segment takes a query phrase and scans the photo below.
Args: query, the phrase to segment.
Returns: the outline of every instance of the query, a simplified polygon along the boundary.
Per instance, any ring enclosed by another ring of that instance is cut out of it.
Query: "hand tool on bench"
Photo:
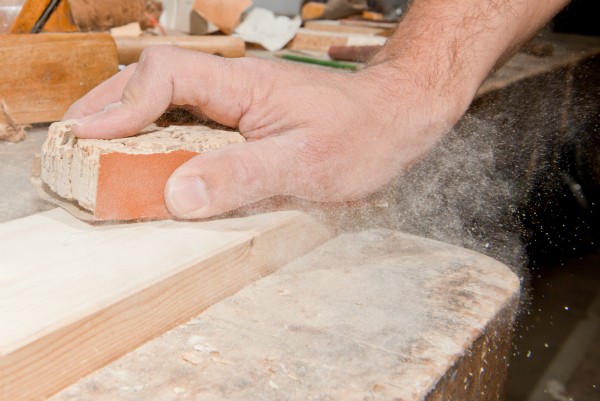
[[[60,120],[70,105],[90,90],[117,72],[119,63],[127,64],[136,61],[144,48],[156,44],[168,44],[227,57],[239,57],[244,55],[245,47],[242,39],[230,37],[158,37],[118,38],[116,42],[108,33],[79,33],[73,21],[68,0],[26,0],[14,23],[9,34],[0,35],[0,100],[6,104],[5,112],[18,124],[42,123]],[[0,112],[0,123],[6,124],[8,119]],[[46,32],[37,36],[38,32]]]
[[[0,98],[6,105],[5,114],[19,124],[39,123],[59,120],[71,104],[94,87],[117,72],[118,68],[116,47],[110,35],[97,33],[78,33],[78,27],[74,24],[68,0],[26,0],[12,25],[9,34],[0,35]]]
[[[26,0],[23,5],[19,13],[10,30],[10,33],[29,33],[34,34],[42,32],[75,32],[80,31],[73,21],[68,1],[54,0]]]
[[[43,34],[10,34],[0,35],[0,97],[6,104],[8,112],[17,123],[22,124],[40,123],[60,120],[70,105],[90,90],[118,71],[117,50],[113,39],[109,34],[99,33],[45,33]]]

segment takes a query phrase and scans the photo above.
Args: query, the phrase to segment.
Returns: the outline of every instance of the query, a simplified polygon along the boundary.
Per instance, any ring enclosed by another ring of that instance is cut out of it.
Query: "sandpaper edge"
[[[90,223],[94,223],[105,222],[105,221],[97,219],[91,212],[81,207],[74,201],[63,198],[53,192],[47,184],[42,181],[41,174],[41,154],[35,154],[33,160],[32,169],[30,179],[38,194],[43,200],[63,209],[80,220]]]

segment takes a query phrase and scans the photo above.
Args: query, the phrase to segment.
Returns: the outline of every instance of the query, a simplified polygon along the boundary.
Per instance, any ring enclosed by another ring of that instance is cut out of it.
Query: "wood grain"
[[[338,21],[332,20],[318,20],[314,21],[306,21],[304,25],[305,29],[316,31],[359,34],[374,35],[380,35],[389,36],[390,29],[349,25],[342,24]]]
[[[206,308],[308,251],[326,240],[330,233],[304,213],[291,211],[258,215],[245,218],[204,222],[161,222],[93,227],[74,218],[59,208],[48,212],[0,225],[0,361],[0,401],[41,400],[171,328],[186,321]]]
[[[20,124],[47,122],[60,120],[71,104],[97,85],[117,72],[118,65],[116,45],[109,34],[62,33],[58,34],[48,33],[35,35],[27,34],[16,34],[0,35],[0,97],[5,101],[12,116]]]

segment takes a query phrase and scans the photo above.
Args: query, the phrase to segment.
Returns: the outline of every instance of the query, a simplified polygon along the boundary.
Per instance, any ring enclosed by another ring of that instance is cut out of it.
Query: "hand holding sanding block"
[[[49,129],[48,137],[42,148],[40,177],[46,190],[61,198],[56,203],[63,205],[70,200],[68,211],[76,205],[89,213],[82,218],[90,221],[163,219],[172,217],[165,206],[163,191],[167,180],[174,170],[186,161],[200,153],[220,148],[229,144],[245,142],[244,137],[237,132],[213,129],[205,126],[173,126],[162,128],[152,125],[133,137],[109,140],[76,138],[71,132],[72,121],[53,123]]]

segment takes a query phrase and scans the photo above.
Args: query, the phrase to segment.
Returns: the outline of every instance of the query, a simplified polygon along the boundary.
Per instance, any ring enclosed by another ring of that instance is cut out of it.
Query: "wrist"
[[[420,64],[418,60],[397,58],[370,65],[360,72],[361,79],[366,82],[362,86],[372,88],[371,96],[375,99],[380,99],[378,103],[385,104],[384,110],[396,116],[403,116],[414,124],[422,125],[431,132],[440,135],[448,132],[466,111],[477,91],[479,84],[471,77],[464,78],[458,75],[445,79],[436,76],[437,68],[428,63]],[[398,121],[396,122],[405,128],[405,123]]]

